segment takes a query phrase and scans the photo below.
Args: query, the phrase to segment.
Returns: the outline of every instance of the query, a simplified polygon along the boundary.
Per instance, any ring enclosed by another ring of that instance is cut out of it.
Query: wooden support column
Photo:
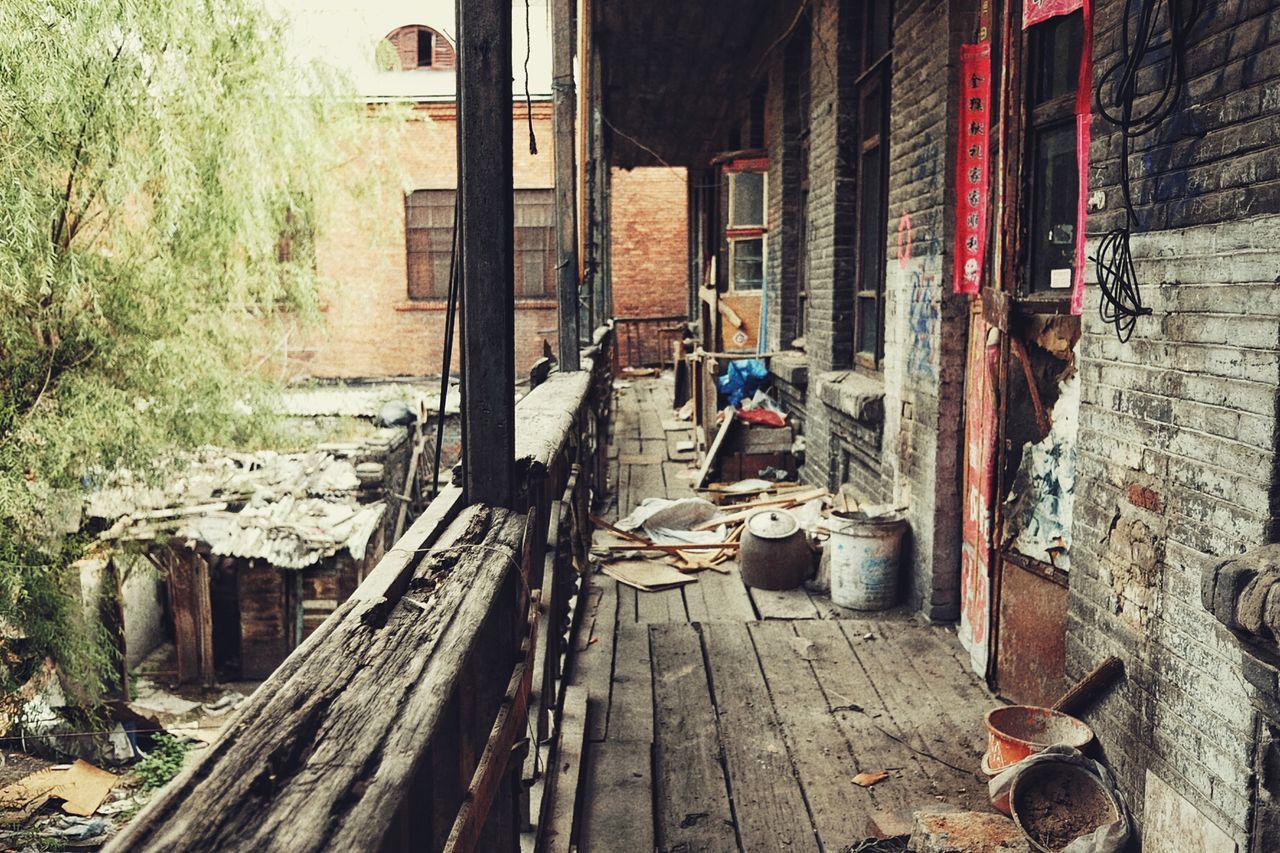
[[[573,21],[573,0],[552,0],[553,43],[552,54],[554,121],[555,193],[557,226],[557,276],[559,361],[562,370],[575,371],[580,369],[579,298],[578,226],[576,188],[577,181],[575,123],[576,97],[573,67],[574,42]]]
[[[467,502],[512,508],[515,497],[514,450],[514,278],[512,149],[513,145],[511,0],[460,0],[456,3],[458,32],[458,133],[462,280],[464,485]]]

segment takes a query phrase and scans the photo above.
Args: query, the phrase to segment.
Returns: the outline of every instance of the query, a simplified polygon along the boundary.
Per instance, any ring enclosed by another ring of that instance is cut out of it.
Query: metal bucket
[[[902,537],[907,528],[906,520],[896,515],[878,518],[852,517],[830,519],[831,537],[827,546],[830,550],[830,573],[831,599],[836,605],[859,610],[882,610],[892,607],[898,600],[899,567]]]

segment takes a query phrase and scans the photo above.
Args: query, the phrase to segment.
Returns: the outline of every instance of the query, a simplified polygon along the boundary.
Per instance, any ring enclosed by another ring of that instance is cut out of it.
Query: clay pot
[[[739,566],[744,584],[751,587],[769,590],[788,590],[800,586],[812,571],[812,554],[803,532],[794,516],[782,509],[763,509],[746,519],[739,550]]]

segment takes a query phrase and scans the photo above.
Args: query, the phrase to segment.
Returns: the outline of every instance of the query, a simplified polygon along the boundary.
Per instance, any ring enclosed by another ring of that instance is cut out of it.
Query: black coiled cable
[[[1120,342],[1127,342],[1139,317],[1153,313],[1143,302],[1130,248],[1131,233],[1141,227],[1133,204],[1129,158],[1130,141],[1156,129],[1173,111],[1186,88],[1186,48],[1191,31],[1203,13],[1203,0],[1129,0],[1121,25],[1121,55],[1115,64],[1099,77],[1094,94],[1099,114],[1120,129],[1120,187],[1126,215],[1125,223],[1105,235],[1094,258],[1102,300],[1099,311],[1102,319],[1115,327]],[[1167,56],[1152,64],[1161,81],[1156,99],[1142,111],[1136,112],[1139,73],[1147,64],[1148,56],[1167,48]],[[1161,17],[1168,21],[1162,38],[1159,34]],[[1110,97],[1103,96],[1109,86]]]

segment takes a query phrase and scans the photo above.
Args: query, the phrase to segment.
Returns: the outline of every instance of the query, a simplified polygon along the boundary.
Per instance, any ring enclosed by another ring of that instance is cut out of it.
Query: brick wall
[[[845,153],[856,150],[856,104],[861,8],[824,0],[809,10],[811,99],[808,219],[808,305],[805,334],[809,383],[803,404],[806,445],[803,479],[833,487],[848,481],[866,500],[906,504],[913,534],[905,555],[909,601],[932,618],[951,619],[958,613],[960,459],[962,443],[963,366],[968,303],[949,295],[948,226],[944,214],[950,194],[948,137],[955,83],[951,62],[959,38],[951,31],[956,19],[946,6],[921,2],[899,2],[895,16],[890,98],[898,106],[890,112],[885,353],[881,370],[857,369],[858,377],[846,379],[852,364],[853,292],[856,256],[856,160]],[[772,347],[786,348],[795,327],[791,306],[798,264],[798,212],[793,191],[799,184],[796,137],[801,122],[788,101],[787,50],[778,50],[769,66],[766,105],[770,167],[769,291]],[[898,221],[905,214],[913,219],[912,239],[899,264],[897,248]],[[877,404],[857,412],[846,411],[841,400],[881,397]]]
[[[1200,605],[1200,574],[1221,559],[1276,537],[1276,393],[1280,376],[1280,216],[1276,178],[1280,149],[1280,31],[1275,27],[1276,3],[1229,0],[1215,6],[1192,40],[1189,97],[1170,123],[1136,144],[1131,161],[1142,228],[1131,244],[1143,295],[1153,314],[1139,321],[1131,341],[1123,345],[1098,317],[1099,289],[1087,288],[1079,358],[1082,383],[1068,630],[1068,675],[1079,677],[1107,653],[1122,657],[1128,677],[1088,715],[1131,803],[1142,816],[1149,771],[1247,850],[1255,791],[1254,752],[1257,723],[1241,671],[1242,650]],[[1090,214],[1091,251],[1101,233],[1120,221],[1116,135],[1095,117],[1090,173],[1090,191],[1106,208]],[[1098,3],[1094,74],[1101,75],[1114,59],[1121,2]]]
[[[629,170],[614,169],[611,178],[613,314],[617,317],[648,317],[688,315],[688,258],[687,177],[684,169],[654,167]]]
[[[842,124],[841,113],[850,111],[847,93],[841,103],[841,76],[849,89],[853,7],[848,5],[842,27],[840,3],[822,0],[811,7],[810,120],[808,290],[806,349],[810,381],[806,420],[806,456],[802,477],[807,481],[831,486],[830,453],[832,438],[829,413],[816,399],[812,385],[819,374],[849,364],[852,336],[852,230],[850,190],[852,165],[840,156]],[[775,62],[782,62],[781,54],[775,54]]]
[[[456,187],[456,119],[453,104],[425,104],[417,106],[397,134],[371,125],[366,149],[347,165],[361,191],[336,202],[334,209],[325,212],[316,248],[318,270],[325,282],[323,328],[306,333],[303,343],[290,346],[291,367],[296,374],[322,377],[422,376],[440,373],[445,320],[444,302],[407,300],[403,194],[410,189],[447,189]],[[517,103],[513,130],[516,188],[549,188],[553,186],[552,132],[549,103],[534,103],[534,127],[539,143],[539,155],[529,155],[525,107]],[[516,369],[519,376],[542,354],[543,340],[556,341],[556,311],[553,299],[517,301],[516,319]],[[457,372],[457,347],[452,365]]]
[[[907,0],[896,5],[889,140],[889,190],[884,373],[885,393],[884,456],[893,473],[894,501],[907,505],[912,531],[910,600],[933,619],[956,619],[959,607],[960,490],[963,435],[963,377],[968,311],[967,299],[951,294],[951,259],[954,153],[953,144],[956,80],[954,62],[961,36],[956,28],[972,20],[938,4]],[[899,230],[905,216],[910,219],[909,238],[899,250]]]

